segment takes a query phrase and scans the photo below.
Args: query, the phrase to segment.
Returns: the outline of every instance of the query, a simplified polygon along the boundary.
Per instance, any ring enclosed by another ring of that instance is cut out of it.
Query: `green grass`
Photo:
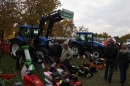
[[[120,77],[119,73],[119,69],[116,71],[114,71],[112,82],[113,83],[108,83],[108,82],[104,80],[104,69],[100,70],[97,71],[99,72],[94,73],[94,76],[90,78],[83,77],[79,76],[79,80],[83,83],[83,86],[119,86]],[[11,58],[11,56],[9,55],[4,55],[1,59],[1,64],[12,64],[15,69],[15,63],[16,63],[15,59]],[[37,71],[33,72],[41,79],[42,82],[44,78],[43,73],[45,70],[42,69],[41,65],[38,64],[36,65],[38,70],[39,70],[39,72]],[[125,83],[125,86],[130,86],[130,76],[129,78],[130,74],[130,68],[128,68],[127,75],[127,79]],[[75,63],[73,64],[79,65],[81,61],[81,59],[78,59],[74,57],[71,61],[71,63]],[[4,68],[6,73],[12,73],[14,72],[10,70],[12,70],[12,68],[8,66],[7,67],[3,67]],[[6,83],[6,86],[10,86],[16,79],[15,78],[9,81],[4,82]],[[17,74],[18,72],[18,77],[20,81],[21,82],[23,83],[24,82],[21,78],[20,72],[22,71],[16,70]],[[0,65],[0,69],[2,69],[2,65],[1,67]]]

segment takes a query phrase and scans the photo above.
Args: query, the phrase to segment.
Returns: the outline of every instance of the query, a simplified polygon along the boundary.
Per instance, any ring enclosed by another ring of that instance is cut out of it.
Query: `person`
[[[59,63],[58,59],[61,57],[62,50],[62,46],[60,45],[59,44],[57,41],[52,42],[54,43],[50,43],[50,45],[49,56],[52,58],[50,62],[52,66],[53,61],[51,61],[57,59],[57,63]]]
[[[127,56],[129,53],[129,51],[126,44],[125,44],[121,46],[121,50],[119,51],[117,56],[116,61],[117,62],[119,63],[120,75],[120,86],[123,86],[126,79],[126,72],[128,68],[129,64],[129,62],[127,60]]]
[[[62,44],[60,44],[55,40],[54,39],[54,44],[56,48],[55,50],[55,54],[54,54],[56,58],[60,58],[61,56],[62,51],[63,47],[62,49]]]
[[[118,50],[120,50],[119,44],[116,42],[115,44]],[[115,71],[117,71],[118,67],[118,63],[115,63]]]
[[[15,34],[14,33],[15,38],[17,36],[19,36],[20,28],[20,24],[18,23],[16,23],[13,25]]]
[[[63,48],[62,53],[60,59],[60,63],[63,63],[66,68],[68,69],[69,64],[69,60],[72,58],[73,54],[72,50],[70,49],[67,42],[65,42],[62,44]],[[63,69],[64,69],[64,68],[63,67]]]
[[[118,50],[116,46],[115,45],[113,40],[110,40],[110,45],[106,47],[104,54],[104,56],[106,59],[106,65],[104,77],[106,81],[107,79],[109,83],[111,83],[114,69],[115,65],[115,60],[117,56],[118,52]],[[108,74],[109,71],[109,76]],[[110,68],[110,69],[109,70],[109,68]]]
[[[50,48],[49,55],[52,57],[56,57],[60,58],[61,56],[62,51],[62,47],[56,40],[52,43],[50,43]]]

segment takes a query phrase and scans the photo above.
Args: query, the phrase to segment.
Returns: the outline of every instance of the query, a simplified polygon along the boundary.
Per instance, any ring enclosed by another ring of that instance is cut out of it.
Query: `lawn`
[[[94,76],[90,78],[83,77],[79,76],[79,80],[83,83],[83,86],[119,86],[119,77],[120,79],[119,74],[119,69],[116,71],[114,71],[112,82],[113,83],[108,83],[108,82],[104,80],[104,69],[100,69],[102,70],[98,70],[98,72],[94,73]],[[15,59],[11,58],[11,56],[6,54],[7,55],[5,55],[1,58],[1,62],[0,64],[8,64],[6,65],[12,64],[15,69]],[[37,64],[36,66],[37,66],[38,71],[33,72],[41,79],[42,82],[44,77],[43,75],[43,73],[42,75],[43,71],[46,71],[42,69],[41,65]],[[130,74],[130,68],[128,68],[127,75],[127,79],[125,83],[125,86],[130,86],[130,76],[129,78]],[[4,67],[0,66],[0,69],[4,68],[5,69],[5,73],[12,73],[14,72],[10,70],[12,70],[12,67],[8,66]],[[78,64],[76,65],[80,64],[80,59],[77,59],[75,56],[71,61],[71,63]],[[4,82],[6,83],[6,86],[11,86],[9,85],[13,86],[10,84],[13,83],[14,80],[17,80],[15,78],[9,81]],[[17,74],[18,72],[18,77],[21,82],[24,82],[21,78],[20,72],[22,71],[16,70]]]

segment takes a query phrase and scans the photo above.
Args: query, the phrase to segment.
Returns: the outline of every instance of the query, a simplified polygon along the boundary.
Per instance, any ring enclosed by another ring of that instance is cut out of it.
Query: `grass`
[[[94,76],[90,78],[83,77],[79,76],[79,80],[82,82],[83,86],[119,86],[120,77],[119,73],[119,69],[116,71],[114,71],[112,82],[113,83],[108,83],[108,82],[104,80],[104,70],[106,69],[100,69],[102,70],[98,70],[98,72],[94,73]],[[15,69],[15,59],[11,58],[11,56],[6,54],[7,55],[4,55],[1,59],[1,64],[12,64]],[[42,69],[41,66],[42,65],[37,64],[36,67],[37,65],[37,69],[41,72],[35,71],[34,73],[43,81],[44,76],[43,75],[43,71],[46,71]],[[130,76],[129,78],[130,74],[130,68],[128,68],[127,73],[127,78],[124,86],[130,86]],[[71,63],[77,64],[78,65],[79,64],[81,59],[73,58],[71,61]],[[10,71],[13,69],[9,66],[5,67],[3,67],[4,68],[6,73],[10,72],[13,73],[13,71]],[[15,78],[9,81],[4,82],[6,83],[6,86],[10,86],[10,85],[12,86],[12,83],[13,83],[15,79],[16,80]],[[20,72],[22,71],[16,70],[17,74],[18,72],[18,77],[20,81],[21,82],[23,83],[24,82],[21,78]],[[2,68],[2,67],[1,65],[0,68],[1,70]]]

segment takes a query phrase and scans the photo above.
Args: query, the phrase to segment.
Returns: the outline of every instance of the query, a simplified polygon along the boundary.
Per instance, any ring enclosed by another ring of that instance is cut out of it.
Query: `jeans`
[[[122,84],[123,85],[126,79],[126,72],[128,68],[129,64],[127,63],[119,63],[120,75],[120,84]]]
[[[105,73],[105,77],[104,75],[105,79],[107,79],[110,83],[112,79],[112,78],[115,65],[115,60],[113,59],[106,59],[106,64]],[[108,73],[109,71],[109,75]],[[110,69],[109,70],[109,68],[110,68]]]

